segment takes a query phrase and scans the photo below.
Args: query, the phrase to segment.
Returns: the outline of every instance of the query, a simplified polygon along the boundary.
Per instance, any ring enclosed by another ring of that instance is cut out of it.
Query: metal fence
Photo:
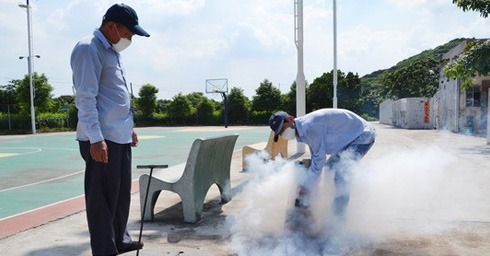
[[[21,134],[30,133],[32,128],[30,118],[0,118],[0,134]],[[57,130],[68,130],[76,128],[76,121],[72,120],[68,117],[64,117],[62,118],[36,118],[35,122],[36,126],[36,130],[44,131]]]

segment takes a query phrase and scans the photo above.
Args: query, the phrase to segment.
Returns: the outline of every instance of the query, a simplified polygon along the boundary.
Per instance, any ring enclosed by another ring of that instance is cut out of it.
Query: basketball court
[[[74,132],[35,135],[13,136],[0,136],[0,203],[0,220],[71,198],[83,195],[84,163],[79,153],[78,146]],[[133,149],[133,179],[137,179],[146,170],[137,170],[135,165],[156,164],[167,164],[171,166],[185,162],[189,151],[193,142],[196,138],[213,137],[231,134],[240,134],[234,150],[240,150],[243,146],[265,141],[271,131],[266,127],[242,127],[203,127],[137,128],[136,131],[139,137],[139,146]]]

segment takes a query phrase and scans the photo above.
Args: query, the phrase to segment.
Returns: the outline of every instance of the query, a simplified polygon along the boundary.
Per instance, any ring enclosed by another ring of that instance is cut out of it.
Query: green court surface
[[[74,132],[46,134],[19,136],[0,136],[0,219],[4,218],[78,196],[83,194],[84,163],[79,153],[78,146]],[[149,171],[136,169],[136,165],[153,164],[167,164],[171,166],[185,162],[193,141],[197,138],[213,137],[232,134],[240,134],[234,150],[240,150],[243,146],[266,141],[270,132],[267,126],[254,127],[188,127],[156,128],[140,128],[136,129],[139,139],[139,146],[133,149],[133,179],[137,179],[142,174]]]

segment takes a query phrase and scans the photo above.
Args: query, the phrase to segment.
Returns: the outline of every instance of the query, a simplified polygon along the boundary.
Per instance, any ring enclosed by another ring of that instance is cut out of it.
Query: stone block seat
[[[275,160],[275,158],[279,153],[283,159],[288,157],[288,141],[283,138],[280,135],[277,142],[274,142],[274,132],[271,130],[267,143],[260,143],[244,146],[242,149],[242,167],[244,171],[248,169],[246,158],[250,155],[262,150],[267,152],[271,160]]]

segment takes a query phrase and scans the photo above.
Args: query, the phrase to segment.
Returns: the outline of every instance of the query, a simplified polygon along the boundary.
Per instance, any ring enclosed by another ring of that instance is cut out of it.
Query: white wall
[[[379,119],[380,123],[382,124],[393,125],[393,102],[392,100],[388,100],[386,101],[385,101],[380,104]]]
[[[430,129],[434,128],[435,113],[433,100],[428,98],[405,98],[394,101],[386,101],[380,104],[380,123],[408,129]]]
[[[454,132],[459,132],[458,118],[457,117],[459,114],[459,105],[460,93],[459,84],[458,80],[452,79],[448,79],[441,70],[440,88],[437,94],[439,97],[439,122],[438,128],[448,130]]]

